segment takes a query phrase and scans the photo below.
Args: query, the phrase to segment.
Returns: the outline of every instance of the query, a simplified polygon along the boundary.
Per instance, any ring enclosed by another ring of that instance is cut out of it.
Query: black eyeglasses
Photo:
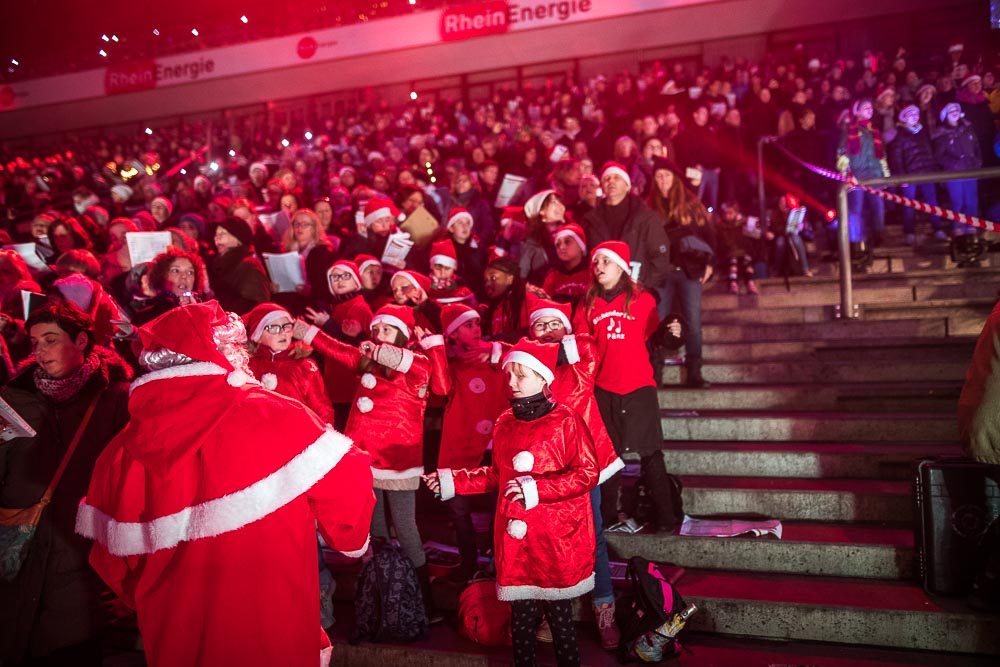
[[[289,322],[282,325],[276,324],[267,325],[264,327],[264,331],[271,334],[278,334],[284,332],[291,332],[294,328],[294,323]]]

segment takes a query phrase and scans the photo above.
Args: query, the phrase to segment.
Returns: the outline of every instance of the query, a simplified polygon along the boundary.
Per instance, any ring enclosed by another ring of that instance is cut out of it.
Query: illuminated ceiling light
[[[287,148],[290,144],[290,143],[287,139],[283,139],[281,142],[282,146]]]
[[[414,5],[416,4],[416,0],[409,0],[409,5],[413,6]]]
[[[416,92],[415,91],[411,91],[410,94],[410,99],[412,100],[416,100],[418,96]]]
[[[117,35],[112,35],[111,40],[117,43],[119,42],[119,37],[118,39]]]
[[[98,52],[101,57],[107,57],[107,52],[103,49],[102,49]]]
[[[218,171],[219,167],[218,163],[213,161],[210,165],[210,169],[213,171]]]
[[[11,64],[15,66],[19,66],[19,61],[13,58],[10,60]]]
[[[248,22],[248,19],[246,15],[242,15],[240,18],[241,22],[245,24],[249,23]]]
[[[159,30],[155,28],[152,30],[154,36],[159,36],[160,34]]]
[[[196,37],[200,36],[199,35],[199,31],[195,28],[194,27],[191,31],[192,35]]]
[[[313,139],[313,135],[310,131],[306,131],[308,132],[305,132],[304,136],[307,141],[311,141]]]
[[[229,153],[230,157],[235,157],[236,155],[236,154],[235,150],[230,150]]]
[[[182,175],[186,175],[186,169],[181,168],[180,173]]]
[[[147,135],[151,135],[153,134],[153,130],[151,128],[147,127],[146,129],[145,127],[145,132]]]
[[[110,41],[108,36],[106,34],[102,34],[101,39],[106,42]]]

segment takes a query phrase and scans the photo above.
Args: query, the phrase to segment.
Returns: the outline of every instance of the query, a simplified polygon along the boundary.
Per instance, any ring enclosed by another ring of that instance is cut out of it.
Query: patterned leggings
[[[540,619],[539,611],[543,608],[551,629],[558,667],[580,667],[581,661],[572,614],[572,600],[550,600],[546,601],[528,600],[512,601],[512,638],[514,667],[534,667],[536,663],[536,632]]]
[[[745,280],[752,280],[755,276],[753,261],[749,255],[733,256],[729,258],[728,266],[729,270],[728,278],[732,282],[736,282],[741,277]]]

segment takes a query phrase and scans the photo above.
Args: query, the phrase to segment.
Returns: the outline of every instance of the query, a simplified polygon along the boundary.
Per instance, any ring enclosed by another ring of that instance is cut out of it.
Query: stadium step
[[[879,443],[709,442],[675,441],[664,443],[663,454],[668,471],[678,475],[699,476],[728,476],[736,469],[743,477],[780,478],[851,478],[897,480],[911,480],[915,461],[924,457],[942,455],[960,455],[960,448],[956,445],[933,443],[916,444],[908,443]]]
[[[961,330],[950,331],[948,317],[928,317],[921,318],[874,321],[847,319],[816,323],[790,324],[707,324],[703,326],[703,338],[706,343],[741,342],[818,341],[874,340],[892,337],[932,337],[939,338],[951,335],[978,335],[985,318],[981,318],[975,331]]]
[[[978,317],[984,320],[996,303],[996,296],[985,298],[970,298],[931,300],[918,302],[906,301],[879,303],[861,303],[858,313],[861,320],[890,320],[926,317]],[[791,324],[833,321],[837,319],[836,306],[813,305],[775,308],[751,308],[728,311],[714,311],[703,313],[703,324]]]
[[[976,341],[975,336],[955,336],[943,338],[887,338],[829,343],[821,341],[796,341],[729,343],[708,343],[703,346],[704,359],[711,362],[738,361],[764,361],[785,359],[835,361],[861,361],[906,360],[918,358],[940,361],[968,361],[971,357]]]
[[[842,410],[856,412],[885,412],[910,411],[955,412],[961,385],[961,381],[912,383],[902,381],[881,383],[801,384],[781,385],[715,385],[710,389],[694,389],[674,387],[663,388],[658,393],[660,408],[673,411],[702,410],[763,410],[808,411]]]
[[[896,361],[872,361],[862,364],[852,361],[832,362],[778,361],[749,361],[745,363],[722,362],[718,363],[710,360],[701,368],[704,378],[713,383],[736,384],[812,384],[825,383],[902,382],[909,379],[915,382],[937,382],[963,379],[968,365],[967,361],[936,361],[926,360]],[[686,374],[685,369],[677,365],[669,365],[662,367],[661,382],[665,385],[678,385],[685,381]]]
[[[661,423],[665,440],[730,441],[875,442],[885,441],[904,442],[956,442],[958,438],[957,424],[953,415],[944,414],[900,412],[896,413],[805,412],[757,411],[685,411],[673,412],[661,411]]]

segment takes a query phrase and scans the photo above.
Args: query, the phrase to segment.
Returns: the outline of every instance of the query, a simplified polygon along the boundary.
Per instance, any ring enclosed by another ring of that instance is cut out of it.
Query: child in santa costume
[[[590,269],[587,257],[586,237],[582,228],[573,222],[557,229],[553,237],[558,262],[546,275],[542,285],[542,291],[558,302],[576,305],[582,298],[590,284]]]
[[[371,455],[371,470],[374,481],[376,505],[372,518],[371,534],[377,538],[390,539],[385,509],[390,511],[397,539],[416,571],[429,609],[431,600],[426,559],[415,516],[415,495],[423,469],[423,426],[432,364],[426,355],[408,347],[416,325],[410,307],[390,304],[380,309],[371,320],[371,341],[362,342],[359,348],[345,344],[300,320],[296,322],[294,334],[326,357],[328,363],[339,364],[360,376],[360,382],[352,405],[345,432],[362,449]]]
[[[620,638],[615,619],[615,604],[607,548],[604,537],[601,510],[601,485],[625,466],[616,452],[600,414],[594,393],[597,358],[596,343],[590,334],[574,334],[571,322],[571,306],[529,296],[529,315],[533,339],[546,343],[558,343],[560,348],[552,390],[558,401],[574,409],[584,420],[594,441],[600,471],[599,484],[590,491],[590,498],[594,521],[596,546],[595,555],[595,586],[591,599],[603,647],[609,650],[616,649]]]
[[[331,429],[303,404],[263,389],[248,373],[243,322],[212,301],[175,308],[138,330],[144,346],[140,361],[150,372],[131,385],[130,423],[106,448],[96,465],[87,496],[80,502],[76,532],[94,540],[90,563],[123,602],[136,609],[148,664],[152,667],[240,665],[267,667],[278,664],[311,667],[329,660],[329,642],[318,623],[315,521],[332,547],[358,556],[366,550],[372,506],[370,459],[347,438]]]
[[[359,254],[354,258],[362,283],[361,293],[373,313],[383,306],[392,302],[391,295],[390,279],[379,259],[373,256],[365,254]]]
[[[495,490],[502,493],[496,509],[494,536],[498,599],[512,602],[512,632],[514,665],[534,665],[539,601],[553,633],[558,665],[580,665],[580,659],[572,617],[572,599],[592,590],[594,583],[594,531],[589,492],[598,483],[599,471],[593,442],[585,422],[572,408],[556,402],[549,388],[554,383],[558,346],[521,339],[503,360],[512,396],[511,407],[498,418],[494,430],[494,454],[491,466],[460,470],[442,469],[425,477],[428,486],[446,501],[458,494],[472,494]]]
[[[430,262],[431,271],[429,297],[437,304],[442,307],[450,303],[464,303],[476,307],[476,301],[472,291],[464,285],[464,281],[457,275],[458,261],[456,251],[453,243],[449,238],[441,241],[434,242],[431,247]]]
[[[430,298],[431,282],[430,278],[414,271],[406,270],[396,271],[390,280],[394,303],[411,309],[416,326],[437,333],[441,331],[440,306]]]
[[[591,254],[592,283],[577,313],[576,329],[589,332],[595,339],[597,351],[597,367],[594,391],[601,416],[619,456],[632,451],[641,457],[641,474],[651,494],[659,528],[669,530],[673,528],[673,509],[668,491],[670,485],[662,455],[663,438],[656,384],[645,341],[658,329],[659,321],[655,300],[630,275],[630,252],[625,242],[609,241],[596,246]],[[620,478],[612,478],[602,494],[603,516],[616,516]]]
[[[455,469],[474,468],[488,462],[492,445],[493,425],[499,415],[508,408],[506,377],[500,367],[500,361],[510,345],[498,342],[482,341],[481,320],[477,311],[465,304],[446,304],[442,311],[442,322],[447,343],[447,357],[445,361],[443,395],[447,396],[443,419],[438,467]],[[471,514],[471,505],[466,498],[458,497],[446,502],[455,527],[461,563],[451,578],[460,582],[466,581],[475,573],[478,563],[478,552]],[[433,355],[434,349],[427,346],[437,343],[432,336],[421,340],[421,344]],[[441,356],[431,356],[432,365],[437,365]]]
[[[372,311],[362,294],[362,279],[358,265],[348,260],[338,260],[327,271],[328,291],[332,298],[329,313],[306,308],[306,318],[327,334],[344,343],[355,347],[368,338],[372,316]],[[344,430],[358,383],[358,376],[353,371],[338,364],[325,364],[324,369],[324,381],[327,394],[332,404],[335,415],[333,423],[338,430]]]
[[[460,277],[464,279],[475,295],[481,298],[483,294],[483,274],[486,261],[486,248],[481,245],[477,236],[473,233],[474,219],[467,209],[457,207],[452,209],[445,226],[448,235],[452,241],[458,263],[457,272]]]

